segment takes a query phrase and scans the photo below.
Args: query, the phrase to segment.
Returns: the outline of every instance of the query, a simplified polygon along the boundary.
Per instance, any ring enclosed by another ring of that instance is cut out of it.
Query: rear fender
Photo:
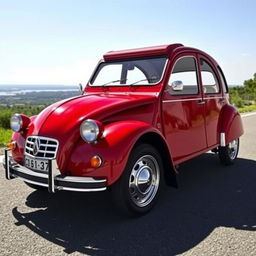
[[[227,104],[222,109],[220,114],[218,127],[219,139],[219,145],[224,146],[233,140],[240,137],[244,132],[243,127],[242,120],[240,115],[236,108],[231,105]]]

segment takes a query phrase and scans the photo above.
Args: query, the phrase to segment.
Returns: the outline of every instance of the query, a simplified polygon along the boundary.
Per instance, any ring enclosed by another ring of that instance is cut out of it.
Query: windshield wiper
[[[114,83],[120,82],[124,82],[128,79],[121,79],[123,80],[120,79],[118,80],[114,80],[106,83],[100,86],[103,86]]]
[[[134,85],[140,82],[144,81],[148,81],[148,79],[143,79],[139,80],[129,85]]]

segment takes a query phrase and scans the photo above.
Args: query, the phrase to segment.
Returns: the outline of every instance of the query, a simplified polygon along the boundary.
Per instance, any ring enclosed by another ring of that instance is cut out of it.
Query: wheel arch
[[[147,123],[139,121],[128,120],[126,121],[120,121],[108,124],[104,128],[103,137],[95,144],[88,144],[81,140],[79,142],[72,153],[69,164],[67,168],[74,176],[87,176],[97,178],[106,178],[109,186],[111,186],[119,180],[124,171],[132,151],[139,143],[146,143],[151,145],[157,149],[163,160],[165,179],[167,184],[177,187],[176,181],[175,168],[171,157],[171,153],[165,140],[160,131],[153,127]],[[95,155],[99,155],[103,160],[103,165],[96,169],[91,167],[90,162],[90,158]],[[77,163],[79,163],[79,168],[77,167]],[[85,155],[84,152],[88,152]]]
[[[244,132],[243,127],[242,120],[240,115],[236,108],[231,105],[227,104],[222,108],[219,119],[218,126],[218,132],[220,135],[220,140],[219,144],[222,146],[227,144],[231,141],[235,139],[240,137]],[[222,137],[223,135],[224,133],[224,137]],[[223,140],[225,141],[220,141]]]
[[[175,187],[177,188],[177,184],[175,167],[173,163],[169,148],[163,138],[158,133],[154,132],[148,132],[144,134],[135,142],[134,148],[140,144],[149,144],[157,149],[162,159],[164,170],[164,177],[166,184],[166,185],[170,186]]]

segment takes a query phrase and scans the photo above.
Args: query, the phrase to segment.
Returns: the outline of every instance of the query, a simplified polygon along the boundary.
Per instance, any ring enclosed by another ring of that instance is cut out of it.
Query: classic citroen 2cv
[[[15,114],[11,119],[11,127],[14,132],[9,147],[5,151],[5,170],[7,179],[20,178],[27,184],[36,189],[48,188],[50,193],[60,190],[86,192],[110,190],[118,207],[129,214],[138,215],[145,213],[151,209],[157,200],[160,189],[164,184],[176,186],[177,165],[210,150],[218,153],[221,162],[226,165],[232,164],[237,156],[239,148],[239,138],[243,133],[241,117],[235,108],[229,103],[227,83],[220,67],[214,59],[202,51],[178,44],[159,46],[120,51],[112,51],[105,54],[98,65],[81,95],[58,102],[48,107],[36,116],[29,117],[22,114]]]

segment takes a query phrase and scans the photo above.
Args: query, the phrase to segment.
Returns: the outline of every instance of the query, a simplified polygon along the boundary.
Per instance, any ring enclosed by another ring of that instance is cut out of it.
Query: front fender
[[[226,104],[223,108],[222,108],[219,119],[218,130],[219,134],[221,133],[225,133],[225,143],[227,144],[231,141],[235,139],[240,137],[244,132],[243,127],[242,120],[240,115],[236,108],[231,105]]]
[[[105,125],[103,135],[96,144],[89,144],[81,140],[78,143],[74,148],[69,161],[68,169],[71,173],[71,175],[78,176],[88,176],[96,178],[107,178],[108,186],[118,180],[126,166],[131,150],[142,135],[151,132],[160,134],[160,132],[149,124],[144,122],[130,120],[132,121],[120,121]],[[90,160],[94,155],[98,155],[102,158],[103,162],[102,166],[95,169],[90,166]]]

